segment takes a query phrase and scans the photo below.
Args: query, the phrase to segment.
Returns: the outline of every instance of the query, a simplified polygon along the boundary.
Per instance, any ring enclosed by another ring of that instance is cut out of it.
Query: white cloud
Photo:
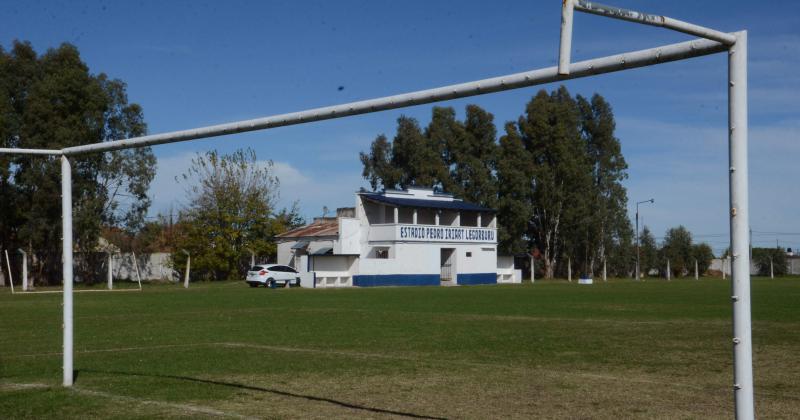
[[[354,192],[364,185],[357,170],[347,169],[338,172],[331,170],[330,165],[318,172],[311,168],[301,169],[286,161],[273,161],[273,172],[280,182],[280,191],[278,205],[282,207],[290,207],[295,201],[299,202],[302,213],[306,218],[321,215],[323,205],[333,210],[337,207],[352,206],[354,202]],[[188,152],[176,155],[158,158],[158,169],[150,188],[150,195],[154,201],[149,214],[168,213],[171,208],[177,210],[186,204],[184,185],[175,180],[187,171],[195,154]],[[259,161],[263,165],[267,161]]]

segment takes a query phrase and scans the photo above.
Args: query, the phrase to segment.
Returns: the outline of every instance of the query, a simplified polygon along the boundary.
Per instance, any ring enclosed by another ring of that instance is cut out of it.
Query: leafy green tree
[[[493,115],[477,106],[469,105],[466,110],[466,122],[456,120],[455,111],[451,108],[433,107],[431,121],[423,133],[416,120],[406,117],[399,118],[395,137],[390,143],[384,135],[378,136],[371,145],[369,153],[359,153],[363,167],[362,176],[369,181],[372,188],[405,188],[412,185],[433,187],[451,193],[460,198],[494,208],[497,201],[497,184],[495,176],[497,143]]]
[[[128,103],[125,84],[118,80],[109,79],[105,74],[92,75],[74,45],[64,44],[39,56],[28,43],[14,42],[11,52],[0,51],[0,131],[3,147],[56,149],[90,143],[94,143],[145,134],[147,129],[140,106]],[[28,249],[32,263],[31,272],[38,282],[46,283],[61,278],[61,245],[60,172],[59,159],[51,157],[11,156],[0,159],[0,187],[4,198],[0,203],[0,246],[7,248],[23,247]],[[103,225],[136,229],[142,226],[144,216],[150,204],[147,191],[155,170],[155,159],[149,147],[129,151],[71,157],[73,172],[73,219],[76,248],[80,251],[93,251]],[[76,266],[77,275],[86,267]],[[91,276],[80,276],[91,281]]]
[[[464,135],[455,137],[456,141],[451,144],[449,150],[451,170],[449,178],[456,182],[457,188],[453,192],[465,200],[493,208],[497,205],[497,183],[495,177],[497,155],[496,130],[492,114],[475,105],[468,105],[466,109],[466,118],[464,124]]]
[[[416,121],[403,117],[398,120],[397,134],[392,142],[379,135],[372,144],[369,153],[360,154],[364,169],[362,175],[369,181],[373,189],[403,187],[416,183],[441,188],[463,199],[497,209],[499,250],[505,253],[521,253],[539,249],[545,277],[552,277],[559,269],[565,274],[565,258],[571,258],[574,266],[584,273],[592,275],[606,260],[612,276],[630,273],[634,256],[632,240],[633,232],[626,212],[627,196],[623,184],[627,168],[618,139],[614,136],[615,124],[611,107],[599,94],[587,99],[579,96],[575,100],[563,86],[550,93],[542,90],[528,103],[525,114],[516,121],[505,124],[504,133],[498,141],[492,114],[474,105],[467,106],[464,121],[458,121],[453,108],[433,107],[430,123],[422,134]]]
[[[530,248],[530,231],[529,227],[532,216],[532,199],[533,161],[523,143],[522,138],[514,123],[508,122],[505,127],[505,134],[500,138],[498,150],[497,169],[498,202],[497,209],[499,250],[504,253],[515,254],[528,252]]]
[[[685,276],[694,266],[694,260],[692,250],[692,239],[691,234],[683,225],[667,230],[660,253],[660,262],[661,271],[665,273],[666,267],[666,261],[669,260],[671,272],[672,276]]]
[[[778,276],[787,275],[787,259],[786,254],[782,248],[777,247],[775,248],[753,248],[752,253],[752,259],[758,270],[760,276],[770,276],[770,263],[772,263],[773,275]]]
[[[714,256],[711,246],[706,243],[702,243],[698,244],[692,245],[692,257],[697,261],[698,267],[698,272],[700,276],[704,275],[710,266]],[[689,271],[693,271],[693,266],[691,266]]]
[[[462,144],[466,143],[467,132],[463,123],[456,119],[455,110],[451,107],[433,107],[431,120],[426,128],[424,134],[438,154],[441,161],[437,182],[442,190],[460,197],[464,192],[462,183],[450,176],[456,165],[459,158],[463,155]]]
[[[200,279],[223,280],[240,278],[248,267],[249,248],[261,255],[274,256],[276,252],[273,236],[286,230],[288,225],[301,223],[296,206],[289,210],[277,211],[276,203],[279,193],[279,180],[274,176],[272,160],[261,164],[252,149],[236,151],[228,155],[222,155],[215,151],[199,154],[194,158],[188,171],[178,179],[185,184],[189,205],[181,217],[184,224],[184,232],[176,241],[176,249],[187,249],[191,253],[193,270]],[[183,266],[185,258],[181,252],[174,252],[175,266]]]
[[[401,172],[400,168],[395,167],[392,161],[392,145],[385,135],[381,134],[372,142],[369,154],[362,152],[360,154],[360,159],[363,165],[362,176],[369,181],[373,190],[389,188],[394,188],[399,184],[401,176]]]
[[[647,226],[644,226],[639,238],[640,244],[639,258],[640,264],[640,271],[643,275],[647,276],[652,269],[661,268],[658,261],[659,257],[659,250],[654,236]]]
[[[443,164],[439,152],[433,143],[425,137],[416,119],[401,116],[398,120],[397,133],[393,140],[392,162],[394,167],[403,169],[397,187],[404,188],[414,185],[421,186],[436,186],[439,182],[442,172]]]
[[[612,270],[617,275],[625,273],[630,268],[631,252],[631,241],[633,233],[627,214],[627,193],[622,183],[627,177],[627,164],[622,154],[620,141],[615,136],[615,119],[610,105],[600,94],[594,94],[590,100],[578,95],[576,100],[580,115],[580,129],[592,167],[592,198],[588,203],[592,223],[587,226],[587,250],[585,272],[594,273],[598,265],[611,254]]]
[[[588,223],[591,223],[588,204],[591,200],[591,164],[578,128],[579,117],[576,103],[564,86],[549,94],[542,89],[527,105],[526,114],[518,120],[518,127],[525,145],[533,161],[533,176],[532,215],[530,232],[535,244],[542,253],[544,277],[552,279],[561,256],[565,261],[569,255],[573,262],[583,260],[587,252],[586,234]]]

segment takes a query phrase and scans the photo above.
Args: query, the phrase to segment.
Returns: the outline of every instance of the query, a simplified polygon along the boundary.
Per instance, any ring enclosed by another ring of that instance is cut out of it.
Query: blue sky
[[[0,2],[0,40],[6,49],[14,39],[29,40],[40,53],[65,41],[77,45],[90,69],[127,81],[129,100],[142,104],[151,134],[381,96],[550,66],[556,64],[561,1],[526,1],[500,2],[471,1],[209,2],[150,1],[126,2]],[[727,245],[727,57],[717,55],[565,83],[571,92],[586,95],[600,93],[612,103],[630,177],[626,182],[630,202],[654,198],[655,204],[640,208],[644,222],[660,237],[668,227],[682,224],[719,251]],[[800,6],[797,2],[693,1],[647,1],[615,0],[611,4],[669,16],[726,31],[750,30],[750,200],[754,245],[800,247],[800,234],[800,135]],[[182,205],[183,190],[172,179],[184,171],[194,153],[215,149],[225,152],[251,146],[262,160],[272,159],[281,182],[281,203],[285,206],[298,199],[305,216],[321,215],[322,207],[352,206],[354,191],[365,185],[357,155],[380,133],[393,134],[396,118],[404,114],[428,123],[431,104],[346,119],[156,147],[159,166],[153,186],[154,213]],[[585,59],[690,39],[688,35],[577,13],[572,60]],[[556,84],[446,102],[462,115],[465,105],[475,103],[494,113],[498,126],[519,116],[530,97],[540,88],[553,89]]]

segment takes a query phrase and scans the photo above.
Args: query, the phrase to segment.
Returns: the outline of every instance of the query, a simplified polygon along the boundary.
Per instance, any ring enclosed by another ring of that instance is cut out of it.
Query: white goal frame
[[[59,150],[0,148],[0,153],[59,156],[61,161],[63,258],[63,386],[73,385],[73,266],[72,191],[70,156],[186,141],[357,115],[568,80],[719,53],[728,53],[729,165],[729,188],[730,248],[732,252],[731,296],[733,313],[734,400],[736,419],[754,419],[751,327],[748,184],[747,31],[726,33],[670,18],[607,6],[584,0],[562,0],[561,34],[558,66],[402,94],[218,125],[64,148]],[[574,10],[670,29],[701,37],[695,40],[572,63],[570,57]]]

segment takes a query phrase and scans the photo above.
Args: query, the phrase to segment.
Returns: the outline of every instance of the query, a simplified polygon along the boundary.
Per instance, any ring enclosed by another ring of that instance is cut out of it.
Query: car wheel
[[[266,287],[273,288],[275,288],[275,280],[271,278],[267,280]]]
[[[248,283],[248,285],[252,288],[254,288],[258,286],[258,284],[256,283]]]
[[[301,283],[301,278],[299,277],[297,277],[295,281],[295,285],[296,287],[300,287]]]

